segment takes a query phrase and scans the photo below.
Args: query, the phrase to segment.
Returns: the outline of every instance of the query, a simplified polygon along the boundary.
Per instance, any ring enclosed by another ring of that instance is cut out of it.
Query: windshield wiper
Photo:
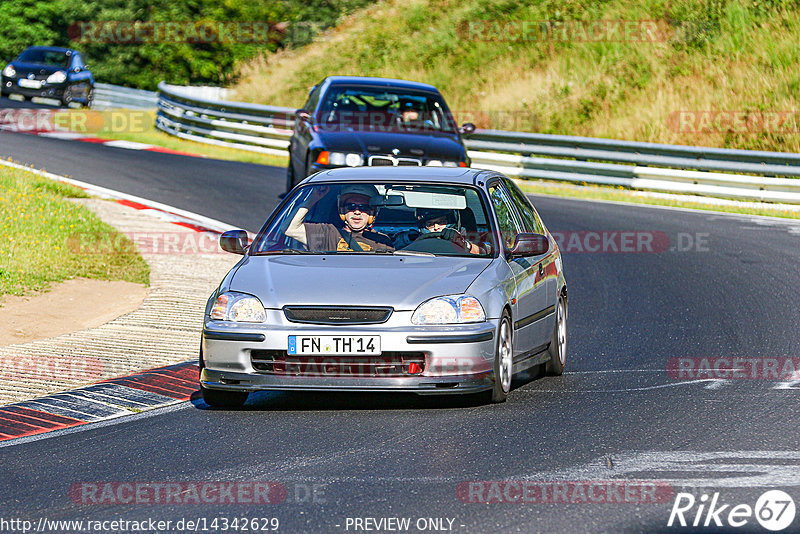
[[[433,257],[437,256],[434,253],[422,251],[402,250],[397,250],[392,254],[396,255],[415,256],[427,256]]]

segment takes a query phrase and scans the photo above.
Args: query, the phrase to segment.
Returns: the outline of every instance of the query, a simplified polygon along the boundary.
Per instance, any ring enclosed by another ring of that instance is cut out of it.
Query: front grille
[[[385,352],[378,356],[305,356],[288,355],[286,351],[272,350],[251,350],[251,363],[255,371],[259,373],[282,376],[305,377],[398,377],[420,375],[425,370],[425,352]]]
[[[283,310],[287,320],[292,322],[314,324],[343,325],[377,324],[386,322],[394,309],[390,307],[342,307],[306,306],[285,306]]]
[[[368,157],[368,166],[421,166],[422,164],[420,159],[404,157],[395,157],[388,155],[377,155]]]

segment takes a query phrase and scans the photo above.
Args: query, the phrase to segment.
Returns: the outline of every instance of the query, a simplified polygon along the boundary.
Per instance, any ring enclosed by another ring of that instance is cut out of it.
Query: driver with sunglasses
[[[381,251],[393,251],[391,239],[384,234],[369,229],[374,222],[377,211],[375,207],[370,205],[370,199],[378,194],[377,188],[369,184],[349,184],[342,187],[337,198],[338,213],[341,220],[341,224],[303,222],[310,208],[328,193],[329,188],[325,186],[314,188],[302,207],[298,211],[285,231],[286,235],[306,245],[310,251],[362,252]]]

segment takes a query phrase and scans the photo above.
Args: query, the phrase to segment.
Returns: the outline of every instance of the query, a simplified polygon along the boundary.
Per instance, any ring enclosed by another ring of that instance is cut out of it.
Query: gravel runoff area
[[[139,210],[111,201],[91,198],[76,200],[94,212],[103,220],[129,236],[137,236],[151,243],[150,237],[157,236],[159,245],[140,247],[140,252],[151,269],[149,294],[138,309],[98,327],[33,342],[0,347],[0,405],[26,400],[143,370],[198,358],[203,312],[208,297],[228,270],[238,261],[239,256],[221,252],[216,244],[216,237],[205,235],[185,227],[160,220],[149,210]],[[178,246],[165,247],[165,239],[177,242]],[[201,253],[216,249],[217,253]]]

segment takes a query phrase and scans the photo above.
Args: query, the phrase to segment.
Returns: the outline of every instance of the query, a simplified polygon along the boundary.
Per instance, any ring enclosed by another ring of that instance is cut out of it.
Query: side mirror
[[[467,123],[462,124],[462,126],[458,128],[459,133],[463,135],[467,135],[471,134],[476,130],[476,126],[472,123],[467,122]]]
[[[516,237],[513,247],[510,254],[512,258],[517,257],[535,256],[546,253],[550,247],[548,238],[545,235],[533,233],[519,233]]]
[[[311,121],[311,116],[309,112],[303,109],[297,109],[295,113],[298,119],[305,121]]]
[[[249,240],[247,232],[244,230],[231,230],[223,233],[219,239],[220,246],[224,251],[240,255],[244,255],[249,244]]]

